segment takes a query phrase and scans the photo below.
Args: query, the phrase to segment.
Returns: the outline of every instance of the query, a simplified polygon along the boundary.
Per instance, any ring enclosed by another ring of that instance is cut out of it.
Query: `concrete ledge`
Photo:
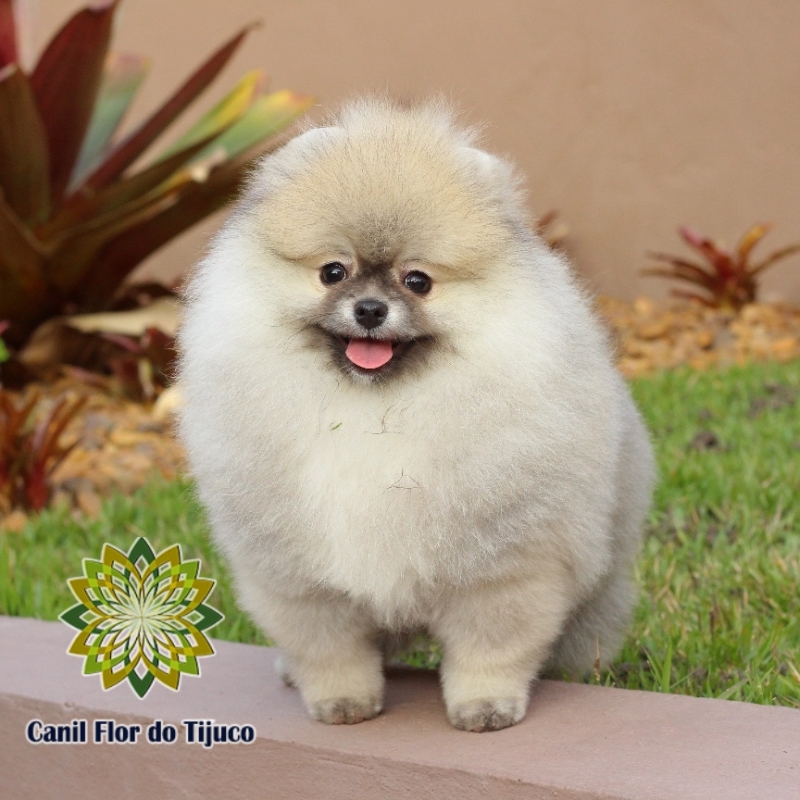
[[[85,797],[126,798],[291,798],[337,800],[360,798],[524,798],[662,800],[793,800],[800,797],[800,712],[788,709],[543,681],[535,689],[528,718],[517,727],[494,733],[472,735],[449,727],[435,676],[404,672],[390,677],[386,710],[377,720],[350,727],[330,727],[308,720],[296,692],[282,686],[272,670],[274,650],[216,641],[218,655],[202,661],[202,678],[184,680],[177,694],[158,685],[141,701],[125,685],[104,693],[97,678],[82,677],[80,660],[65,654],[73,633],[64,624],[0,617],[0,797],[9,800]],[[61,725],[75,719],[107,719],[146,726],[158,718],[176,725],[180,733],[177,744],[29,744],[24,731],[32,718]],[[255,726],[257,737],[253,744],[203,746],[184,743],[182,719]]]

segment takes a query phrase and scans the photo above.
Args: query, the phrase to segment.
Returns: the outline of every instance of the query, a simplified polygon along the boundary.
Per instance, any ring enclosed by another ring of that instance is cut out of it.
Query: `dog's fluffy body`
[[[439,104],[403,109],[381,99],[351,104],[330,126],[307,131],[261,163],[243,199],[191,280],[182,332],[180,382],[186,399],[178,425],[217,542],[232,564],[242,604],[284,650],[283,677],[299,686],[311,715],[328,722],[355,722],[376,715],[383,701],[381,638],[424,629],[439,640],[443,649],[442,681],[449,717],[456,726],[477,731],[504,727],[524,717],[530,681],[548,667],[581,672],[612,656],[620,645],[634,597],[630,576],[655,473],[648,437],[624,383],[615,371],[607,338],[564,261],[530,231],[514,174],[506,162],[480,151]],[[364,297],[383,299],[390,311],[384,325],[366,335],[400,340],[402,350],[384,369],[358,369],[343,355],[346,342],[361,331],[352,317],[353,303]],[[410,267],[432,277],[432,289],[424,296],[411,295],[401,283]],[[322,284],[319,268],[332,262],[344,265],[349,279],[334,287]]]

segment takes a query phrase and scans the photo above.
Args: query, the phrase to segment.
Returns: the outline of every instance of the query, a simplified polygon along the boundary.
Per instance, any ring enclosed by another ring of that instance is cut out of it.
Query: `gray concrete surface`
[[[522,798],[666,800],[795,800],[800,797],[800,710],[543,681],[534,690],[529,715],[519,726],[495,733],[475,734],[456,731],[449,726],[434,674],[391,674],[385,711],[377,720],[350,727],[330,727],[308,720],[296,692],[283,686],[273,672],[273,649],[216,641],[217,656],[201,659],[202,677],[184,679],[177,694],[158,685],[142,701],[125,685],[103,693],[98,677],[82,677],[80,659],[65,654],[73,632],[61,623],[0,617],[0,799],[13,800],[60,798],[238,798],[292,798],[337,800],[347,798]],[[178,725],[178,744],[29,744],[24,731],[33,718],[57,725],[80,719],[148,724],[157,718]],[[182,719],[212,719],[220,723],[255,726],[258,739],[251,745],[217,745],[209,749],[183,742]]]

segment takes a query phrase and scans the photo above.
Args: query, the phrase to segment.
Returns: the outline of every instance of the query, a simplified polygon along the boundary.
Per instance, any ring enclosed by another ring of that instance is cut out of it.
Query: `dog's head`
[[[351,105],[329,125],[303,133],[265,161],[254,176],[239,215],[264,252],[264,267],[282,307],[282,323],[301,333],[306,346],[324,351],[331,366],[360,382],[382,381],[407,370],[422,368],[436,349],[458,349],[458,338],[481,320],[486,301],[505,280],[504,267],[521,235],[528,236],[517,183],[508,164],[473,147],[471,134],[455,127],[451,114],[440,103],[406,109],[378,99]]]

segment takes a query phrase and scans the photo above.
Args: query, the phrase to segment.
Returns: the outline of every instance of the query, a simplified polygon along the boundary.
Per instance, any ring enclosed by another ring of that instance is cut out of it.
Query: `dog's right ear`
[[[296,157],[304,153],[308,154],[321,151],[329,143],[331,143],[344,136],[345,132],[343,128],[335,126],[324,126],[310,129],[298,135],[285,144],[278,152],[285,157]]]
[[[298,172],[317,154],[323,151],[326,146],[344,135],[344,128],[328,126],[309,129],[293,138],[273,153],[264,156],[256,163],[242,197],[240,208],[244,210],[257,206],[259,202],[271,196],[277,187],[290,179]]]

